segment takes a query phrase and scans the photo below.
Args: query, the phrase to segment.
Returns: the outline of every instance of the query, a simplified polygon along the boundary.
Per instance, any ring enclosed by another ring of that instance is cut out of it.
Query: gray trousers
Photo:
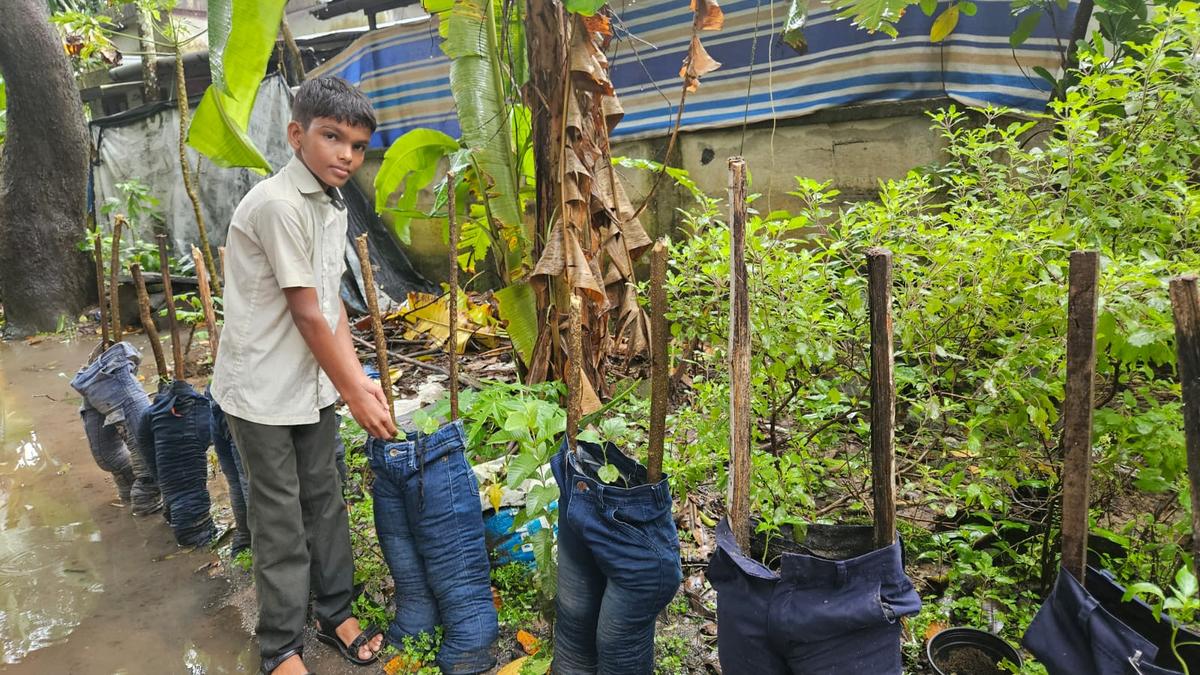
[[[257,635],[264,660],[303,646],[303,630],[311,587],[317,621],[329,632],[352,615],[353,563],[347,511],[335,462],[338,427],[332,406],[320,410],[320,419],[316,424],[288,426],[263,425],[227,415],[229,426],[249,480],[248,520],[253,542],[253,567],[259,611]]]

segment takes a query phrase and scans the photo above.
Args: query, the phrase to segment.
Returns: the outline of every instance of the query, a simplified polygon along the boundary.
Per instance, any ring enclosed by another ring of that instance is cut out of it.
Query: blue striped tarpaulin
[[[779,39],[789,0],[734,0],[724,5],[724,30],[700,34],[707,52],[723,66],[702,79],[699,90],[687,96],[682,129],[723,127],[800,116],[824,109],[852,104],[948,97],[969,106],[998,105],[1031,112],[1044,110],[1050,86],[1033,72],[1036,66],[1056,73],[1074,20],[1076,1],[1044,18],[1028,40],[1014,51],[1008,41],[1017,24],[1008,0],[977,0],[976,16],[962,16],[950,37],[936,45],[928,40],[932,20],[914,7],[898,22],[899,38],[862,31],[814,0],[804,33],[809,46],[802,56]],[[314,74],[335,74],[357,84],[373,101],[381,124],[372,145],[383,148],[412,128],[431,127],[457,138],[459,130],[448,81],[449,61],[440,51],[435,19],[429,18],[368,33],[321,67]],[[627,0],[613,4],[615,37],[609,50],[611,77],[626,115],[613,134],[614,139],[646,138],[667,134],[674,124],[681,85],[679,70],[690,43],[692,14],[686,0]]]

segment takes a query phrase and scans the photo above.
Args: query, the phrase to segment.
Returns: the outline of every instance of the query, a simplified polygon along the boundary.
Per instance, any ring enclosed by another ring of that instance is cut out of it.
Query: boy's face
[[[298,121],[292,120],[288,126],[289,142],[298,156],[323,185],[341,188],[361,165],[372,133],[365,127],[346,124],[329,117],[315,117],[306,130]]]

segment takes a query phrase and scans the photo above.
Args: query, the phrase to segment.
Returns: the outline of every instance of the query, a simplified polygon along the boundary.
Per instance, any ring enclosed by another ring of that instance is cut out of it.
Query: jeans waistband
[[[416,469],[420,460],[431,462],[453,452],[465,449],[466,441],[461,420],[456,420],[441,427],[432,434],[422,434],[418,432],[408,433],[404,441],[369,438],[366,446],[368,454],[375,455],[382,460],[402,463],[412,469]]]
[[[579,451],[588,454],[598,461],[610,463],[624,474],[632,476],[642,484],[627,488],[610,485],[604,483],[584,470],[568,448],[565,437],[559,449],[559,460],[562,464],[567,487],[572,490],[572,498],[592,499],[607,505],[649,505],[659,508],[669,508],[672,502],[669,488],[668,477],[664,474],[663,478],[654,484],[646,484],[647,470],[643,465],[625,455],[611,443],[601,445],[585,441],[576,441]]]
[[[901,582],[907,579],[903,566],[902,545],[899,540],[891,545],[873,550],[864,554],[842,560],[836,560],[814,555],[786,552],[781,555],[780,571],[776,572],[748,556],[738,547],[727,518],[723,518],[718,524],[716,531],[718,546],[746,575],[767,580],[784,580],[802,587],[819,586],[838,587],[859,579],[877,582]]]

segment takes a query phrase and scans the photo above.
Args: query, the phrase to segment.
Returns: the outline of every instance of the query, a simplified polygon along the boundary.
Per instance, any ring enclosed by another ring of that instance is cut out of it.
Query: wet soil
[[[1003,675],[1004,671],[999,668],[994,658],[982,650],[972,647],[961,647],[954,650],[938,662],[939,668],[948,675]]]

